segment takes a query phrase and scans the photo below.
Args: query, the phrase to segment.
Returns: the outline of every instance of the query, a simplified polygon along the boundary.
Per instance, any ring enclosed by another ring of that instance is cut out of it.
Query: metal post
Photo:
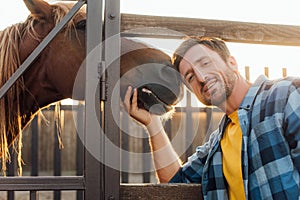
[[[16,162],[15,154],[13,154],[13,147],[10,147],[9,150],[9,152],[11,156],[11,163],[7,163],[8,173],[7,175],[9,176],[13,176],[16,174],[14,173],[15,167],[15,160]],[[15,200],[15,192],[13,191],[7,191],[7,200]]]
[[[39,199],[37,191],[30,191],[30,200],[38,200]]]
[[[105,38],[105,61],[107,65],[107,73],[108,77],[107,82],[107,100],[105,103],[105,134],[109,141],[117,147],[112,152],[111,148],[105,147],[105,159],[109,160],[114,160],[113,167],[105,166],[105,180],[107,180],[105,183],[105,199],[119,199],[120,177],[120,131],[118,125],[120,122],[120,111],[119,107],[120,103],[119,100],[120,92],[118,87],[116,87],[118,82],[120,78],[120,35],[120,0],[107,0],[105,3],[105,32],[104,30]],[[113,112],[117,113],[114,119]],[[114,92],[115,98],[111,97]]]
[[[143,183],[150,183],[151,174],[149,168],[150,167],[152,163],[151,158],[152,160],[151,156],[149,156],[150,149],[149,140],[148,138],[144,138],[142,139],[143,147],[143,155],[142,159],[143,171]],[[143,128],[143,135],[147,135],[146,131]]]
[[[126,154],[125,152],[129,151],[129,137],[127,132],[125,131],[121,131],[121,149],[123,150],[121,156],[121,171],[122,169],[121,176],[121,182],[124,183],[128,183],[129,181],[129,174],[127,171],[127,170],[129,167],[129,161],[130,157],[127,152]],[[129,116],[124,113],[122,113],[122,118],[121,122],[122,124],[121,126],[122,130],[129,130]]]
[[[96,199],[94,200],[104,199],[103,179],[102,178],[102,166],[97,155],[101,157],[102,140],[100,136],[99,123],[100,110],[99,103],[97,105],[95,101],[100,101],[99,90],[97,90],[99,84],[98,67],[102,60],[102,48],[96,48],[102,41],[102,30],[103,8],[103,4],[102,0],[87,0],[87,23],[86,32],[87,36],[86,43],[86,71],[85,78],[86,76],[85,87],[85,122],[84,126],[85,164],[84,174],[86,186],[85,195],[85,199]],[[93,53],[97,56],[92,56]],[[95,121],[95,114],[97,119]]]
[[[86,161],[85,172],[86,186],[85,199],[119,199],[119,195],[120,175],[118,170],[120,163],[119,140],[120,138],[117,123],[120,119],[114,119],[112,112],[112,95],[116,84],[119,79],[120,74],[119,67],[120,41],[119,37],[120,27],[120,21],[119,0],[115,0],[105,1],[105,16],[103,9],[103,1],[99,1],[87,0],[87,45],[85,101],[86,110],[85,111],[85,163]],[[108,150],[106,145],[106,141],[110,142],[117,146],[117,152],[113,152]],[[111,159],[115,160],[117,169],[113,166],[106,165],[106,159]],[[114,100],[114,108],[119,106],[119,102]],[[106,26],[102,33],[102,25]],[[119,91],[116,91],[116,96],[119,96]],[[104,18],[104,24],[102,21]]]
[[[31,176],[38,176],[38,130],[38,119],[39,115],[35,116],[31,123],[32,130],[31,139]]]
[[[83,133],[83,125],[84,117],[83,119],[84,110],[84,106],[81,104],[80,103],[77,107],[77,128],[78,126],[76,141],[76,175],[79,176],[83,176],[84,166],[84,149],[83,142],[80,138],[78,134],[79,133]],[[77,190],[76,199],[77,200],[83,200],[84,196],[84,192],[81,190]]]
[[[54,126],[54,153],[54,159],[53,157],[54,162],[53,165],[54,163],[53,169],[54,167],[54,176],[61,176],[61,169],[62,171],[61,164],[61,151],[59,143],[59,138],[57,137],[60,137],[58,131],[61,131],[56,129],[58,129],[56,124]],[[59,190],[55,190],[54,193],[54,200],[60,200],[61,198],[61,191]],[[61,120],[60,118],[56,120]],[[56,123],[57,123],[61,123],[57,121]],[[60,110],[59,112],[61,112]]]
[[[192,149],[193,131],[194,131],[193,129],[192,112],[191,97],[191,93],[189,92],[187,92],[187,97],[186,114],[186,144],[185,161],[186,161],[188,157],[192,154],[193,150]]]

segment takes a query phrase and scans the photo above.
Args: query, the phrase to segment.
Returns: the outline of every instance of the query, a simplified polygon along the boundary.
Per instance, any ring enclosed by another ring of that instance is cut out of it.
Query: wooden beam
[[[186,18],[172,17],[152,16],[128,14],[122,14],[121,19],[121,31],[124,36],[138,36],[160,38],[181,38],[187,35],[210,36],[219,37],[227,41],[234,42],[277,45],[300,46],[300,26],[253,23],[233,21],[215,20],[204,19]]]
[[[133,199],[146,200],[166,199],[179,200],[202,200],[203,198],[202,199],[201,185],[199,184],[121,184],[120,189],[120,199],[123,200],[129,200]]]

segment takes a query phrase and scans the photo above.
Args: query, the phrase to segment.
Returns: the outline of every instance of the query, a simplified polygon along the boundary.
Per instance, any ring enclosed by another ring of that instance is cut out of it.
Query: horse
[[[26,127],[37,112],[51,104],[67,98],[71,98],[79,100],[84,100],[84,87],[76,96],[72,95],[75,80],[78,78],[77,74],[86,56],[86,14],[85,7],[82,7],[64,28],[49,44],[38,56],[25,72],[9,90],[5,96],[0,100],[0,149],[2,165],[2,172],[5,173],[6,169],[6,164],[10,159],[8,147],[13,145],[18,154],[18,165],[21,170],[22,130]],[[182,97],[183,90],[179,75],[173,70],[170,57],[165,53],[146,44],[122,37],[121,42],[120,75],[121,79],[120,98],[124,98],[125,91],[129,85],[137,87],[139,92],[138,101],[138,106],[150,111],[153,105],[161,105],[162,110],[153,109],[153,113],[161,115],[170,112],[174,106]],[[50,4],[42,0],[23,0],[30,13],[28,17],[25,21],[9,26],[0,32],[0,86],[1,88],[23,62],[55,26],[69,11],[73,6],[75,2],[67,2],[63,1]],[[143,80],[148,80],[144,85]],[[154,77],[153,81],[150,77]]]

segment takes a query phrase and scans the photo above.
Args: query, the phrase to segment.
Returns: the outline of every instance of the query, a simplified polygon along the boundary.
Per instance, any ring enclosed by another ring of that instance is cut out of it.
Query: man
[[[245,80],[238,71],[237,61],[230,54],[225,42],[217,38],[200,38],[194,37],[184,41],[175,52],[173,58],[174,65],[183,77],[184,81],[201,102],[207,105],[214,105],[223,110],[226,114],[220,123],[219,127],[210,137],[209,141],[202,146],[197,147],[196,152],[189,158],[188,162],[182,165],[171,145],[160,121],[158,116],[153,115],[137,107],[137,93],[134,88],[132,103],[130,99],[132,88],[128,89],[124,103],[130,115],[146,126],[153,154],[154,163],[158,178],[162,182],[202,183],[203,199],[299,199],[300,195],[299,187],[300,153],[300,79],[291,77],[272,81],[261,76],[252,84]]]

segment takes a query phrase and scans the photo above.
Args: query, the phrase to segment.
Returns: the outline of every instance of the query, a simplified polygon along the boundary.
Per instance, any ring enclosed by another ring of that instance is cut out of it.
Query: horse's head
[[[55,37],[30,67],[24,76],[25,85],[31,93],[31,97],[26,95],[27,99],[32,97],[32,101],[27,100],[26,103],[40,107],[45,106],[52,102],[71,97],[73,84],[77,74],[77,72],[83,61],[86,55],[85,40],[85,24],[86,18],[85,7],[83,7],[64,28],[61,32],[58,33]],[[24,0],[25,3],[31,14],[30,15],[25,23],[26,29],[20,40],[20,60],[23,61],[37,46],[54,27],[69,11],[76,2],[57,2],[51,5],[42,0]],[[27,105],[25,106],[30,110],[34,108]],[[35,103],[38,99],[38,105]]]
[[[122,39],[121,64],[120,73],[121,71],[121,97],[124,98],[128,85],[138,89],[138,106],[147,110],[155,114],[161,115],[173,110],[175,104],[177,104],[182,97],[183,93],[183,88],[180,76],[178,72],[172,68],[171,58],[166,54],[158,49],[152,48],[144,44],[123,38]]]
[[[65,29],[58,34],[44,51],[32,65],[27,73],[25,84],[29,89],[34,97],[32,102],[26,101],[31,105],[36,105],[33,101],[38,99],[40,106],[45,106],[55,101],[65,98],[84,99],[84,73],[78,73],[79,68],[84,60],[86,54],[85,47],[85,27],[86,15],[84,6],[74,17]],[[177,102],[182,93],[182,87],[177,74],[171,67],[170,57],[161,51],[127,39],[122,39],[121,42],[121,86],[126,86],[131,85],[139,89],[139,106],[158,114],[163,114],[170,111]],[[20,57],[23,61],[29,54],[73,6],[75,2],[60,2],[50,5],[42,0],[23,0],[31,13],[29,18],[31,22],[28,30],[21,40],[20,47]],[[77,85],[76,94],[74,94],[73,85],[76,78],[81,80],[82,84]],[[127,88],[121,87],[121,95]],[[29,74],[35,74],[34,78]],[[43,86],[44,90],[39,89]],[[28,106],[30,110],[33,108]]]

